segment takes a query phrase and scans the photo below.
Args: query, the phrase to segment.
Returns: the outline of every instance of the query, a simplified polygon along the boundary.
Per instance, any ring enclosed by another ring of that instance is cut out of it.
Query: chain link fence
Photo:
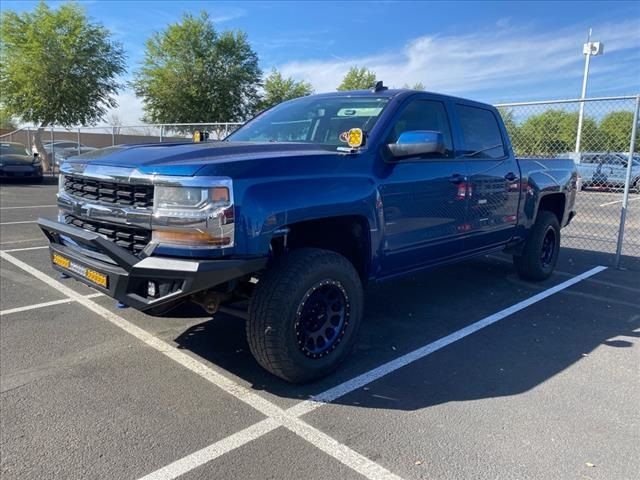
[[[58,162],[66,157],[83,153],[92,149],[125,144],[134,144],[164,142],[192,142],[194,131],[207,132],[209,140],[218,141],[223,139],[238,128],[243,123],[231,122],[222,123],[207,123],[153,124],[126,126],[109,126],[66,128],[54,127],[48,127],[43,130],[41,137],[46,149]],[[26,151],[31,151],[36,128],[32,127],[25,127],[0,136],[0,140],[24,144]]]
[[[621,254],[640,257],[640,143],[632,137],[635,122],[637,130],[639,96],[588,99],[584,101],[582,131],[578,133],[581,100],[571,100],[503,104],[497,105],[502,115],[511,138],[516,155],[520,157],[562,157],[574,159],[579,173],[581,189],[576,200],[577,216],[563,232],[563,246],[617,254],[616,264]]]

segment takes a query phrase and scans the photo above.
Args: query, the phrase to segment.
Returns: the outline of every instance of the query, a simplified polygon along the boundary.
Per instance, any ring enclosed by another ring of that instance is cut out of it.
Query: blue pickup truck
[[[190,300],[209,312],[232,311],[246,319],[246,332],[252,353],[264,369],[290,382],[307,382],[328,374],[344,360],[354,343],[363,314],[363,289],[368,282],[384,280],[493,251],[511,252],[517,273],[525,279],[543,280],[553,272],[559,253],[560,231],[574,216],[577,172],[571,159],[516,159],[499,113],[493,106],[450,96],[407,90],[389,90],[380,83],[370,90],[320,94],[285,102],[259,114],[222,142],[166,143],[118,146],[90,152],[66,161],[61,167],[58,198],[59,221],[40,219],[39,224],[48,239],[54,268],[134,308],[160,316]]]

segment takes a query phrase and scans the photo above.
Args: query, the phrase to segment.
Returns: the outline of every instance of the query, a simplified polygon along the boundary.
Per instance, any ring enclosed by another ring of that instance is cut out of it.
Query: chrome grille
[[[64,191],[70,195],[90,201],[102,203],[142,208],[153,208],[154,189],[153,185],[134,185],[123,183],[110,182],[92,178],[69,175],[64,175]]]
[[[151,240],[151,231],[149,230],[119,225],[79,218],[72,215],[65,215],[65,223],[75,226],[91,232],[97,232],[109,240],[113,241],[117,245],[135,254],[140,253]]]

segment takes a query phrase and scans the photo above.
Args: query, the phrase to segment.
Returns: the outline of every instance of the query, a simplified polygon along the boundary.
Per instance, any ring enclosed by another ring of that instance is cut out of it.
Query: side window
[[[505,150],[498,122],[493,112],[482,108],[472,107],[458,104],[456,107],[463,137],[465,154],[473,154],[473,158],[496,159],[501,158],[505,156]]]
[[[419,130],[428,130],[441,132],[443,136],[445,151],[444,157],[449,158],[453,158],[453,148],[451,132],[447,114],[443,102],[424,100],[415,100],[410,103],[402,112],[387,139],[387,143],[395,143],[403,132]],[[438,153],[428,155],[434,158],[442,158],[442,155]]]

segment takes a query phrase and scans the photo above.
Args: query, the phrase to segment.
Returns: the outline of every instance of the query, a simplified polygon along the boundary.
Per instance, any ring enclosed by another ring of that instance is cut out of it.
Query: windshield
[[[227,138],[228,141],[247,142],[301,142],[317,144],[330,149],[334,149],[340,146],[346,146],[346,132],[353,128],[360,128],[365,132],[370,131],[388,102],[388,98],[350,97],[305,97],[294,101],[281,104],[263,113],[242,127]]]
[[[0,144],[0,154],[5,155],[17,154],[20,155],[26,155],[26,150],[24,146],[20,145],[4,144]]]

